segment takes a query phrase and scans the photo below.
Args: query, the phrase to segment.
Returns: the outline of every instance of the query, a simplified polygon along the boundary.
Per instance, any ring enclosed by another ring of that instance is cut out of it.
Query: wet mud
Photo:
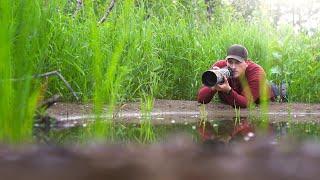
[[[170,124],[173,120],[175,123],[198,122],[200,118],[205,118],[208,120],[232,120],[236,116],[254,118],[258,119],[261,117],[267,117],[270,122],[289,121],[303,122],[310,121],[320,121],[320,104],[289,103],[271,103],[267,109],[263,109],[258,106],[250,110],[241,108],[237,115],[234,108],[228,105],[211,103],[204,106],[205,110],[205,114],[201,113],[199,104],[195,101],[165,100],[155,100],[153,111],[146,115],[151,115],[153,124]],[[92,112],[92,104],[57,103],[48,109],[48,115],[62,124],[67,122],[72,124],[82,123],[93,120],[96,116]],[[141,103],[136,103],[125,103],[116,106],[115,110],[112,114],[108,113],[108,107],[104,107],[104,112],[100,116],[105,119],[112,119],[118,122],[139,123],[146,114],[140,111]]]

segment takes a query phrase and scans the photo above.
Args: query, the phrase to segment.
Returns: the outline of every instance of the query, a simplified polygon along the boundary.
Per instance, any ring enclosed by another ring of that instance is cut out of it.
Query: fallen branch
[[[98,23],[101,24],[105,22],[107,17],[108,17],[110,13],[114,6],[115,2],[115,0],[111,0],[110,4],[106,11],[104,15],[100,20]]]
[[[22,81],[35,78],[41,78],[45,77],[46,78],[50,76],[57,76],[63,81],[67,88],[71,91],[73,95],[76,99],[77,100],[79,100],[79,98],[75,92],[72,88],[70,84],[67,81],[61,74],[60,71],[50,71],[52,72],[42,73],[44,74],[39,74],[27,77],[21,78],[10,79],[8,80],[15,81]],[[6,81],[4,80],[0,80],[0,82],[2,81]]]
[[[59,77],[64,83],[68,89],[72,92],[73,96],[77,99],[75,100],[79,100],[79,98],[68,82],[66,80],[60,73],[59,71],[51,71],[53,72],[48,72],[43,74],[35,75],[34,78],[39,78],[51,76],[55,75]]]

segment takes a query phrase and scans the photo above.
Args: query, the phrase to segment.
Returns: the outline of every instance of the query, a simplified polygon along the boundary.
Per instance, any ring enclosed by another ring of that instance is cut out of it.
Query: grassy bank
[[[269,79],[276,81],[284,80],[290,83],[289,89],[291,101],[318,102],[319,87],[310,84],[319,80],[319,62],[315,60],[318,54],[318,35],[311,37],[302,33],[296,34],[289,28],[281,28],[277,30],[262,18],[249,22],[237,17],[233,17],[232,9],[226,11],[222,14],[216,14],[210,23],[207,19],[204,4],[181,3],[169,1],[157,2],[159,3],[125,1],[116,3],[105,23],[99,25],[98,22],[108,5],[108,2],[95,3],[91,4],[89,0],[74,17],[75,8],[61,1],[54,8],[52,14],[46,17],[50,24],[50,34],[49,47],[41,60],[33,63],[34,67],[38,67],[36,73],[59,69],[81,95],[84,101],[93,99],[96,80],[111,78],[112,85],[117,84],[118,88],[117,93],[105,92],[101,98],[108,102],[109,96],[116,96],[116,100],[127,101],[142,97],[146,93],[153,94],[156,98],[179,99],[186,99],[193,100],[200,84],[201,73],[217,60],[225,57],[227,47],[234,43],[244,44],[249,50],[250,58],[262,65],[267,71]],[[54,79],[50,81],[48,91],[53,94],[60,92],[68,99],[72,98],[70,93],[59,80]],[[118,81],[113,77],[121,77]],[[312,80],[307,80],[312,76]]]

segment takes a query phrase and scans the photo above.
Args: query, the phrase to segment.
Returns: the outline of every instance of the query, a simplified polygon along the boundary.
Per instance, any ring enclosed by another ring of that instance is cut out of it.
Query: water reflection
[[[237,119],[231,120],[215,121],[211,122],[202,120],[198,123],[197,130],[199,134],[201,141],[206,143],[209,141],[218,141],[224,143],[229,143],[233,141],[247,141],[252,140],[255,136],[255,128],[252,123],[249,122],[247,118],[242,118],[239,120]]]
[[[232,120],[208,121],[201,120],[197,125],[197,131],[199,135],[201,141],[206,144],[210,143],[217,144],[227,144],[235,142],[246,142],[254,140],[257,135],[257,131],[261,129],[262,124],[257,124],[257,122],[253,123],[246,116],[241,118],[235,118]],[[265,132],[264,135],[271,137],[275,140],[283,136],[287,135],[288,127],[288,122],[279,122],[277,123],[268,123],[265,125],[263,125],[264,129],[260,130]]]
[[[272,122],[265,122],[261,119],[252,117],[248,118],[244,117],[231,119],[227,118],[219,119],[212,119],[204,118],[200,121],[199,116],[197,120],[187,118],[182,120],[175,117],[170,118],[172,119],[165,119],[163,124],[157,123],[153,124],[152,130],[156,137],[157,141],[161,141],[170,135],[175,134],[182,134],[184,133],[191,136],[197,142],[202,142],[210,144],[229,144],[235,142],[249,142],[256,139],[262,135],[270,138],[271,142],[276,144],[285,137],[294,138],[300,140],[309,139],[320,140],[320,125],[316,121],[296,122],[292,121]],[[68,142],[70,139],[72,142],[85,141],[84,134],[91,125],[93,121],[65,121],[59,124],[59,123],[51,121],[46,121],[47,123],[36,123],[34,126],[34,136],[42,142]],[[140,142],[141,136],[141,127],[139,122],[128,122],[122,123],[114,123],[113,132],[114,130],[114,140]],[[155,118],[151,120],[154,122]]]

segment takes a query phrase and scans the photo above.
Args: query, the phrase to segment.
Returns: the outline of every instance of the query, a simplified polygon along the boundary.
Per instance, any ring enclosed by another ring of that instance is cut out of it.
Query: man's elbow
[[[199,89],[198,93],[197,100],[199,103],[206,104],[210,102],[213,97],[214,94],[212,89],[206,86],[203,86],[203,87]]]

